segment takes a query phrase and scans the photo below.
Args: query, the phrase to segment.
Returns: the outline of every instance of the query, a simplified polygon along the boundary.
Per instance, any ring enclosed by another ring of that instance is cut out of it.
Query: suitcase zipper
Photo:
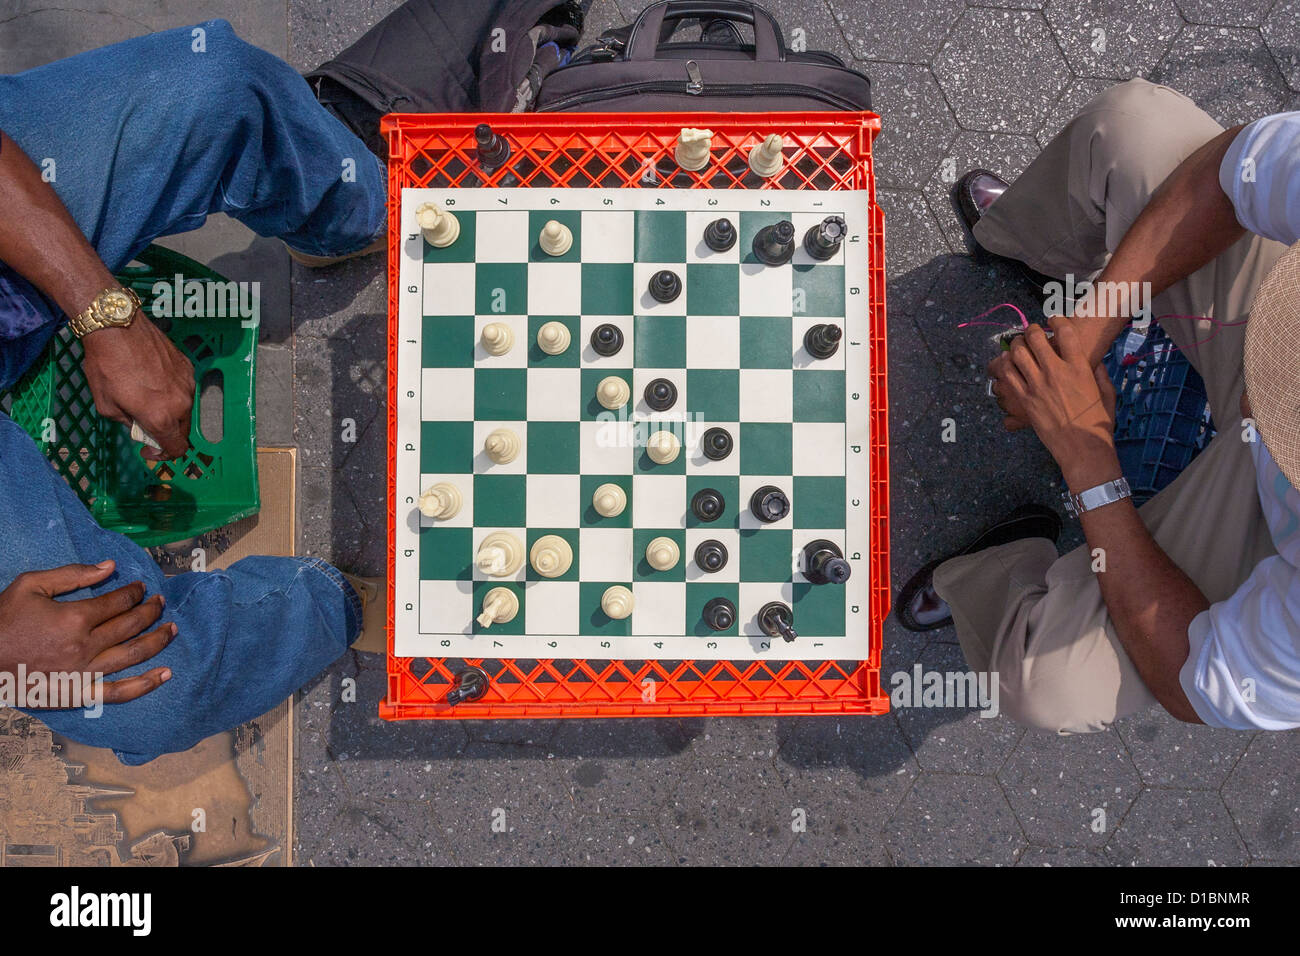
[[[686,93],[693,95],[698,95],[704,92],[704,88],[703,77],[695,60],[688,60],[685,65],[688,78]]]
[[[819,88],[780,84],[713,84],[708,87],[710,95],[745,95],[749,96],[780,95],[802,96],[820,100],[829,104],[840,110],[855,111],[861,109],[854,103]],[[637,92],[662,93],[681,93],[684,89],[680,82],[661,82],[657,83],[626,83],[568,96],[538,109],[538,113],[560,111],[577,106],[601,101],[620,94]],[[689,81],[685,90],[689,95],[700,95],[704,90],[702,78],[698,90],[692,90]]]

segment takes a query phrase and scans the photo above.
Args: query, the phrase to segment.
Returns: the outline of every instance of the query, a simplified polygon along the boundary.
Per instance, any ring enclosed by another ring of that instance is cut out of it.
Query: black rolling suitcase
[[[794,52],[787,49],[780,26],[767,10],[747,0],[662,0],[646,8],[633,24],[607,31],[595,42],[545,78],[536,102],[537,111],[616,111],[639,112],[710,111],[859,111],[871,109],[870,82],[865,75],[846,66],[840,58],[828,52]],[[678,27],[690,19],[702,25],[700,41],[672,41]],[[744,41],[737,25],[752,28],[753,43]]]

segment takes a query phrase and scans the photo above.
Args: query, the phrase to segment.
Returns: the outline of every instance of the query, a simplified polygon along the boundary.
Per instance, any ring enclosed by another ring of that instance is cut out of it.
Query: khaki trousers
[[[1028,726],[1063,733],[1090,732],[1156,704],[1115,634],[1092,569],[1092,554],[1086,544],[1061,557],[1047,538],[1018,541],[947,561],[934,574],[935,590],[952,608],[957,634],[970,667],[998,673],[1002,710]],[[974,233],[989,251],[1020,260],[1048,276],[1088,278],[1101,269],[1154,191],[1187,156],[1223,130],[1211,118],[1178,92],[1137,79],[1108,88],[1085,107],[992,207]],[[1258,502],[1253,463],[1240,426],[1244,326],[1219,329],[1203,320],[1163,319],[1161,324],[1204,379],[1218,434],[1190,466],[1138,512],[1153,538],[1214,603],[1232,595],[1260,559],[1275,553]],[[1256,288],[1286,246],[1248,235],[1214,261],[1153,300],[1154,314],[1212,315],[1221,323],[1245,319]]]

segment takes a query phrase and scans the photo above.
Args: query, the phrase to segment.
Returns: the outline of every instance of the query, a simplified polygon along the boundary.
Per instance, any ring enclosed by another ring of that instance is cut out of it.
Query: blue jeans
[[[116,271],[158,236],[195,229],[213,212],[225,212],[263,235],[280,237],[301,251],[323,255],[343,254],[367,245],[384,227],[385,183],[382,164],[316,102],[305,82],[284,62],[240,40],[223,20],[137,38],[0,80],[0,127],[39,165],[52,158],[55,190],[108,266]],[[141,764],[267,712],[340,655],[361,631],[359,598],[337,570],[317,559],[248,557],[228,569],[165,578],[146,552],[123,536],[100,528],[22,429],[0,414],[0,589],[24,571],[113,559],[118,566],[109,581],[64,597],[82,600],[139,579],[167,599],[163,620],[177,623],[178,635],[156,658],[114,675],[122,678],[160,665],[171,668],[172,680],[133,702],[104,706],[98,718],[79,710],[35,711],[53,730],[79,742],[112,748],[122,763]],[[27,334],[0,342],[0,386],[12,383],[39,355],[62,318],[35,294],[26,303],[36,319]]]

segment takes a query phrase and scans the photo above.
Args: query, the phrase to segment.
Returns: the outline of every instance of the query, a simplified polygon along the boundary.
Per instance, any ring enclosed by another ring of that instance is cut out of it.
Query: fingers
[[[1073,363],[1084,359],[1082,348],[1077,332],[1070,320],[1060,316],[1054,316],[1049,321],[1054,334],[1054,344],[1062,359],[1068,363]]]
[[[1059,361],[1060,357],[1053,346],[1051,340],[1041,326],[1033,324],[1022,338],[1030,351],[1041,368],[1046,369],[1053,363]]]
[[[103,703],[108,704],[122,703],[136,699],[156,689],[172,677],[170,668],[158,667],[140,675],[111,682],[106,682],[103,686]]]
[[[1026,341],[1031,336],[1035,336],[1045,342],[1046,338],[1039,326],[1031,326],[1031,330],[1024,335],[1016,338],[1012,343],[1008,353],[1011,359],[1012,364],[1030,387],[1036,387],[1043,381],[1043,371],[1035,354]]]
[[[1099,363],[1093,370],[1101,396],[1103,404],[1112,423],[1114,422],[1117,403],[1117,394],[1113,383],[1104,365]]]
[[[92,631],[111,619],[124,614],[139,604],[144,598],[146,591],[144,583],[136,581],[99,596],[76,602],[73,605],[84,621],[88,630]]]
[[[163,650],[172,641],[178,630],[174,622],[168,622],[153,630],[107,648],[93,658],[87,666],[86,670],[103,674],[113,674],[141,663],[153,657]]]
[[[190,445],[189,438],[192,415],[192,400],[185,404],[184,408],[171,412],[164,418],[157,422],[140,420],[141,427],[152,436],[162,448],[156,449],[146,446],[140,452],[146,460],[157,461],[173,460],[184,455]]]
[[[95,565],[79,564],[66,565],[53,569],[23,573],[16,578],[14,583],[32,587],[34,592],[51,598],[101,583],[113,573],[115,566],[114,561],[108,560]]]
[[[91,630],[92,650],[96,652],[111,647],[138,635],[153,625],[159,618],[165,606],[165,600],[160,593],[135,605],[124,612],[96,626]]]

